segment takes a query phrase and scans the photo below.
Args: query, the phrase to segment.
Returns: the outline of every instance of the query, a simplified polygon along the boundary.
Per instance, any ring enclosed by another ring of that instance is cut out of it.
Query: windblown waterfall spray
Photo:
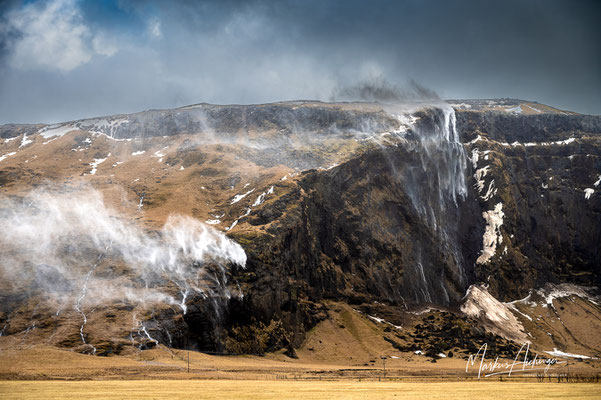
[[[140,315],[159,306],[173,307],[185,315],[188,301],[193,293],[199,298],[231,297],[227,284],[227,271],[230,265],[246,266],[246,255],[241,246],[214,229],[190,217],[170,216],[161,231],[148,231],[126,220],[104,204],[101,193],[89,188],[70,191],[56,188],[29,193],[23,200],[4,199],[0,217],[0,246],[3,261],[0,267],[2,277],[22,293],[44,303],[55,316],[76,312],[84,320],[79,329],[80,340],[95,352],[95,347],[86,337],[85,326],[94,310],[109,304],[122,303],[134,308]],[[142,322],[137,330],[150,337]]]
[[[407,271],[406,291],[413,292],[413,302],[434,302],[449,303],[450,297],[445,283],[449,278],[462,286],[467,282],[463,257],[459,248],[456,229],[459,222],[459,207],[466,198],[468,193],[466,181],[467,171],[467,155],[456,128],[456,117],[454,109],[447,104],[442,103],[428,106],[418,113],[411,109],[412,114],[420,116],[407,125],[408,118],[406,114],[396,112],[402,127],[395,134],[401,139],[398,145],[409,152],[409,159],[403,159],[402,164],[393,162],[391,154],[395,147],[383,146],[382,150],[389,161],[394,174],[411,200],[411,204],[419,217],[431,231],[431,235],[436,238],[433,244],[426,247],[421,241],[415,244],[418,249],[416,258]],[[430,255],[437,252],[447,258],[454,267],[446,270],[437,265]]]

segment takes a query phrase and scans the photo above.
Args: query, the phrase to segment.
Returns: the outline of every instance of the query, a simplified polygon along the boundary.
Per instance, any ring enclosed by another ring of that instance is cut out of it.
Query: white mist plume
[[[50,304],[59,303],[59,310],[73,306],[79,311],[85,298],[86,306],[113,301],[141,304],[163,302],[179,306],[185,312],[185,297],[194,292],[204,297],[220,294],[228,296],[226,270],[231,263],[245,267],[246,255],[241,246],[214,229],[192,218],[183,216],[171,216],[159,232],[149,232],[125,219],[104,204],[101,193],[88,188],[70,191],[44,190],[34,191],[21,200],[3,198],[0,213],[0,274],[5,282],[20,290],[45,297]],[[208,266],[217,266],[221,276],[217,277]],[[99,263],[105,267],[96,269]]]

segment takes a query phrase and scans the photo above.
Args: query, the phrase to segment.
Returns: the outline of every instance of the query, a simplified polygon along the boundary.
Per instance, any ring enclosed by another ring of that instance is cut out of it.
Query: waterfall
[[[455,111],[451,106],[444,104],[429,107],[415,114],[421,117],[403,136],[404,140],[400,141],[402,149],[408,152],[408,158],[404,157],[397,165],[391,164],[391,168],[403,192],[407,194],[421,224],[425,226],[427,237],[413,237],[413,265],[403,265],[406,278],[404,290],[405,294],[416,302],[436,302],[446,304],[450,302],[449,291],[446,282],[450,281],[461,287],[466,286],[465,262],[461,252],[457,230],[460,222],[460,208],[468,193],[466,180],[467,172],[467,154],[457,132]],[[399,119],[408,119],[399,115]]]

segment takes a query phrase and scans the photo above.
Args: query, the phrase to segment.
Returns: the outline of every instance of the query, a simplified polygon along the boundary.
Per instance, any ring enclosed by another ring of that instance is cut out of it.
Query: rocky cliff
[[[221,352],[261,352],[301,346],[309,330],[330,316],[330,303],[347,303],[367,314],[376,313],[393,325],[413,324],[445,342],[431,322],[418,324],[423,307],[441,309],[440,324],[463,326],[460,340],[446,347],[469,347],[484,334],[464,328],[470,322],[512,340],[525,340],[527,332],[548,332],[550,327],[529,326],[534,310],[512,303],[549,284],[572,283],[586,288],[600,285],[601,201],[601,117],[578,115],[531,102],[504,100],[398,105],[298,102],[251,106],[196,106],[69,122],[50,126],[4,126],[0,163],[5,239],[1,241],[4,283],[2,289],[2,334],[25,340],[37,337],[56,345],[105,354],[160,344]],[[31,252],[37,232],[48,230],[34,216],[62,215],[53,222],[59,225],[106,208],[94,221],[48,233],[43,252]],[[556,292],[586,302],[587,312],[599,313],[594,289],[572,289]],[[397,349],[414,350],[419,337],[387,338]],[[555,346],[586,342],[572,334],[559,333]],[[174,222],[172,213],[190,216],[189,222]],[[588,352],[598,352],[597,344],[585,345]],[[441,344],[429,343],[434,356]],[[28,222],[30,230],[14,230]],[[503,327],[511,314],[511,328]]]

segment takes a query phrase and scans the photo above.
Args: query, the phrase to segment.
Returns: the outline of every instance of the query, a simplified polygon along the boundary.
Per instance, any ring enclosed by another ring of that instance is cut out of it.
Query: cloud
[[[162,37],[161,24],[160,20],[154,18],[149,21],[148,26],[148,31],[151,37],[158,38]]]
[[[94,54],[111,55],[118,51],[114,45],[109,46],[105,38],[101,35],[95,35],[87,25],[75,0],[52,0],[45,2],[34,2],[26,4],[20,9],[15,9],[8,13],[8,25],[7,30],[14,31],[12,40],[8,40],[9,62],[13,68],[22,70],[43,69],[69,71],[89,62]]]
[[[389,103],[404,101],[435,100],[440,100],[439,96],[434,90],[424,87],[412,79],[403,87],[399,87],[390,83],[383,76],[380,76],[348,86],[334,88],[331,98],[332,101],[338,101],[342,100],[347,101],[375,101]]]
[[[93,50],[98,54],[110,57],[116,53],[119,49],[116,43],[116,40],[111,38],[101,32],[100,34],[95,35],[92,41]]]
[[[594,17],[601,11],[599,1],[564,2],[557,0],[535,1],[471,2],[455,0],[433,2],[403,1],[382,1],[375,5],[357,0],[337,1],[254,0],[190,1],[125,0],[87,1],[64,0],[36,0],[6,6],[4,27],[0,21],[0,55],[6,62],[0,63],[0,122],[56,122],[95,116],[140,111],[150,108],[169,108],[196,103],[256,103],[300,99],[329,100],[334,92],[356,98],[437,97],[424,87],[434,87],[442,98],[481,98],[504,97],[532,99],[561,108],[588,113],[601,113],[601,49],[598,45],[601,26]],[[388,87],[373,81],[373,77],[383,77]]]

